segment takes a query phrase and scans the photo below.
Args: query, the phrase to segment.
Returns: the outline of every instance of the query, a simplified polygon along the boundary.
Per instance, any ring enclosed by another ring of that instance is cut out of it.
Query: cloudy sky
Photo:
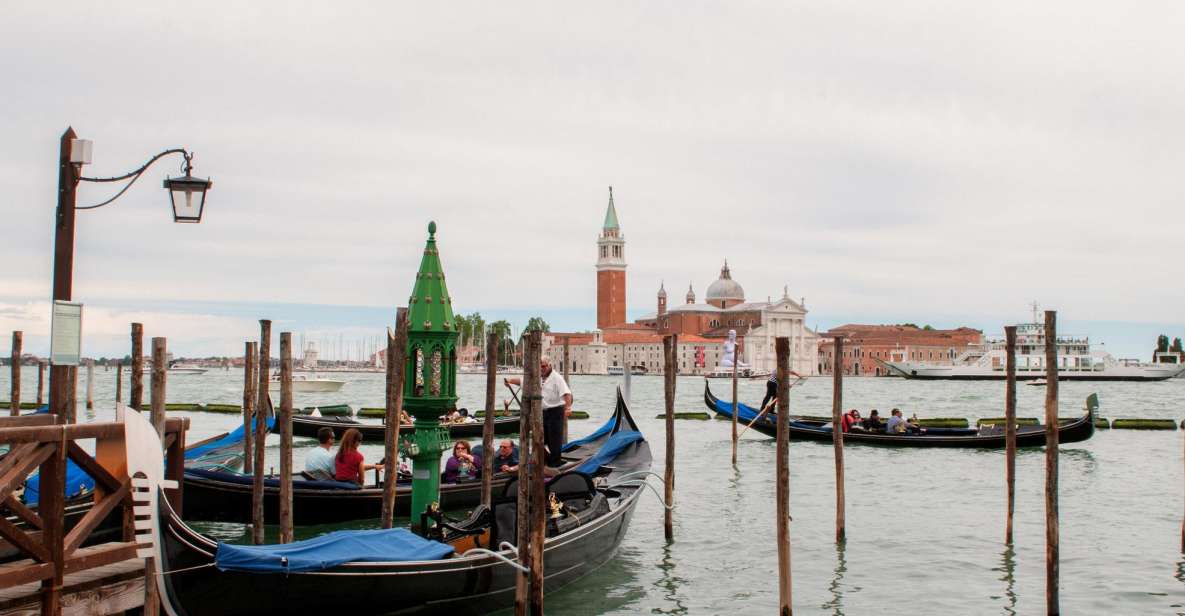
[[[0,33],[4,113],[0,115],[0,329],[28,329],[31,346],[44,345],[50,287],[58,137],[69,124],[95,144],[88,175],[114,175],[136,167],[160,149],[183,146],[196,152],[196,173],[215,180],[202,225],[173,225],[160,180],[180,163],[166,158],[112,207],[79,213],[74,294],[87,305],[85,351],[101,354],[123,350],[127,321],[140,320],[181,354],[237,353],[261,316],[297,331],[365,337],[378,333],[410,291],[428,220],[436,220],[451,292],[460,309],[522,320],[536,312],[565,330],[595,325],[594,245],[611,183],[627,242],[631,317],[649,311],[661,280],[680,297],[690,281],[701,295],[726,257],[751,299],[789,292],[806,299],[813,324],[908,321],[998,329],[1025,316],[1033,299],[1123,354],[1145,354],[1159,329],[1185,335],[1180,173],[1185,122],[1185,54],[1179,53],[1185,6],[1178,2],[905,2],[541,3],[6,3]],[[83,185],[78,205],[96,203],[111,194],[105,186]]]

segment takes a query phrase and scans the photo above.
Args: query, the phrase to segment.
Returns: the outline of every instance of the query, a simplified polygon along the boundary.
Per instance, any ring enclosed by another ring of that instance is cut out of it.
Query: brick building
[[[877,325],[847,324],[818,335],[821,339],[818,345],[818,374],[832,374],[834,363],[834,337],[844,336],[843,363],[845,375],[889,376],[891,372],[879,362],[884,361],[924,361],[936,364],[952,364],[953,360],[970,347],[984,343],[982,331],[965,327],[950,330],[924,329],[911,325]]]
[[[608,327],[626,322],[626,284],[625,271],[627,266],[624,257],[625,241],[618,222],[613,200],[612,187],[609,187],[609,201],[601,233],[597,241],[598,257],[596,264],[597,278],[597,328],[603,330]]]

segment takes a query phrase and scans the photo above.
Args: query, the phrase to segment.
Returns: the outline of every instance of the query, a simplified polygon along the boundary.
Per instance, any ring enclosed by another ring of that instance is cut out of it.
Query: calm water
[[[853,445],[846,449],[848,539],[845,546],[834,544],[834,464],[830,444],[791,443],[791,498],[794,607],[796,614],[1031,614],[1044,612],[1043,452],[1039,448],[1019,454],[1015,551],[1002,544],[1005,501],[1002,452],[879,449]],[[729,464],[729,426],[724,421],[677,421],[676,541],[663,541],[661,506],[651,494],[642,499],[620,556],[594,574],[546,600],[549,613],[572,615],[615,614],[768,614],[776,611],[773,440],[751,432],[741,440],[737,468]],[[1101,431],[1087,442],[1062,447],[1060,473],[1062,609],[1067,614],[1185,614],[1185,565],[1179,547],[1183,505],[1182,432]],[[986,417],[1002,415],[1003,383],[925,382],[851,377],[845,381],[845,407],[886,409],[896,406],[920,416]],[[1146,384],[1061,384],[1061,416],[1076,414],[1090,391],[1100,393],[1103,417],[1185,417],[1185,380]],[[242,373],[212,371],[204,376],[171,376],[167,389],[170,402],[240,402]],[[660,474],[664,452],[661,377],[638,377],[633,382],[633,413],[650,440]],[[595,429],[611,411],[616,377],[573,377],[577,409],[589,411],[594,419],[571,423],[574,438]],[[382,400],[382,374],[348,374],[348,383],[339,394],[297,395],[300,405],[347,402],[355,406],[378,406]],[[809,414],[830,413],[831,380],[819,377],[792,391],[792,410]],[[238,417],[193,413],[192,441],[235,426]],[[680,378],[677,410],[702,411],[702,378]],[[110,418],[115,373],[96,369],[96,399],[102,409],[89,417]],[[1018,396],[1020,416],[1042,416],[1044,389],[1021,386]],[[484,376],[460,375],[462,406],[477,407],[483,399]],[[762,394],[762,382],[742,382],[742,400],[757,402]],[[242,534],[239,525],[218,525],[205,529],[231,541]],[[36,371],[26,367],[22,387],[28,399],[36,392]],[[8,397],[8,370],[0,372],[0,397]],[[381,457],[380,446],[365,448],[368,461]],[[715,393],[727,399],[727,382],[716,381]],[[273,436],[269,465],[277,465],[277,442]],[[312,442],[300,439],[297,465]]]

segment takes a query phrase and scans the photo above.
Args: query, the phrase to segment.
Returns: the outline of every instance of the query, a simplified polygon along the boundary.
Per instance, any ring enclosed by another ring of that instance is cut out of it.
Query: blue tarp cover
[[[641,433],[637,431],[621,431],[610,437],[596,454],[591,457],[575,469],[576,472],[592,475],[603,465],[612,461],[628,446],[644,439]]]
[[[221,439],[193,448],[187,449],[185,453],[185,457],[187,461],[195,460],[211,452],[227,449],[241,444],[243,440],[245,431],[241,425]],[[276,418],[272,417],[267,419],[267,426],[270,431],[274,430]]]
[[[617,415],[615,412],[605,424],[592,433],[580,439],[564,444],[561,450],[563,452],[568,452],[580,446],[594,441],[609,433],[615,427],[617,420]]]
[[[255,546],[218,543],[214,564],[219,570],[270,573],[286,573],[323,571],[350,562],[398,562],[442,559],[455,552],[450,545],[423,538],[406,529],[397,528],[380,530],[350,530],[336,531],[312,539],[286,544]]]

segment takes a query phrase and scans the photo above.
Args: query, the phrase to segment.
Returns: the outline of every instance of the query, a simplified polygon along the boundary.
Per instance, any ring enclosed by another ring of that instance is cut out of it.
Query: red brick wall
[[[625,302],[626,284],[625,271],[619,270],[603,270],[597,272],[597,327],[601,329],[625,323],[626,317]]]

